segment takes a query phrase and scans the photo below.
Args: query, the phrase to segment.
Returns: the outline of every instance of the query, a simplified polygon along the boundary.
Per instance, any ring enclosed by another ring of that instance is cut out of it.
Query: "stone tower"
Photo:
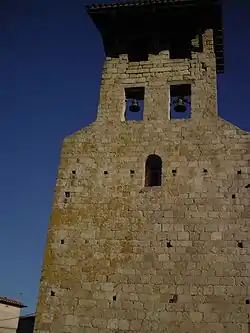
[[[42,272],[35,330],[39,333],[115,333],[119,332],[138,333],[154,332],[185,333],[249,333],[250,285],[249,227],[250,223],[249,134],[217,117],[216,75],[223,72],[223,44],[220,2],[216,0],[149,0],[140,2],[88,6],[87,11],[102,35],[106,58],[103,70],[97,120],[89,126],[66,138],[62,150]]]

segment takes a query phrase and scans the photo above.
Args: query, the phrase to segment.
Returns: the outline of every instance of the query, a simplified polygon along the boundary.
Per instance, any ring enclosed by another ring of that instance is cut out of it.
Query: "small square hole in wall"
[[[104,175],[107,175],[108,173],[109,172],[105,170],[104,173]]]
[[[130,174],[133,175],[134,175],[135,171],[134,170],[130,170]]]
[[[143,120],[144,104],[144,87],[136,87],[132,88],[125,88],[125,110],[123,110],[124,114],[122,116],[122,120],[129,121],[139,121]]]
[[[191,85],[189,84],[185,84],[181,85],[171,85],[170,88],[170,119],[184,119],[191,118]]]
[[[64,244],[64,240],[63,239],[59,242],[62,244]]]
[[[177,172],[177,170],[175,169],[172,170],[172,175],[175,176],[176,176]]]
[[[173,244],[172,246],[171,241],[168,241],[167,244],[168,249],[169,248],[173,247]]]
[[[237,245],[239,248],[243,248],[243,242],[239,241],[238,240]]]
[[[76,170],[72,170],[72,174],[75,175],[76,175]]]
[[[68,198],[70,197],[70,192],[68,191],[65,192],[65,197]]]
[[[242,173],[241,170],[238,170],[237,173],[239,175],[243,174]]]

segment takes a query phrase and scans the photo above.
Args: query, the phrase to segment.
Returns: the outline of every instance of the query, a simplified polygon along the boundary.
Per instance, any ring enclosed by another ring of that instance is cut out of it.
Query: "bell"
[[[138,112],[140,111],[140,107],[138,101],[135,99],[134,99],[131,104],[129,108],[130,111],[133,112]]]
[[[177,99],[175,108],[174,108],[176,112],[184,112],[186,111],[186,107],[184,101],[185,100],[181,97],[178,97]]]

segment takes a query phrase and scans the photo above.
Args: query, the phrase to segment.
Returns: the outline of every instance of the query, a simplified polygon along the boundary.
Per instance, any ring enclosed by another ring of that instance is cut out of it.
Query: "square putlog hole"
[[[173,170],[172,171],[172,175],[175,176],[176,176],[177,172],[177,170],[175,169]]]

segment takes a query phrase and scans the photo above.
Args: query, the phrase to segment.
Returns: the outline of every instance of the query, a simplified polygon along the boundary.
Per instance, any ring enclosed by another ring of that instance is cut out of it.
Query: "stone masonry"
[[[203,53],[192,53],[192,60],[185,59],[177,60],[169,59],[168,51],[161,52],[157,55],[149,55],[149,61],[129,62],[126,53],[117,58],[107,58],[104,65],[97,120],[89,126],[64,139],[42,272],[35,330],[39,333],[115,333],[119,332],[134,333],[158,332],[185,333],[249,333],[250,293],[250,215],[249,163],[250,157],[250,135],[217,116],[216,70],[212,30],[207,30],[203,35]],[[169,120],[169,84],[190,82],[192,86],[192,119]],[[145,86],[144,121],[123,121],[124,87]],[[162,185],[158,187],[144,187],[145,161],[150,154],[158,154],[162,159]]]

